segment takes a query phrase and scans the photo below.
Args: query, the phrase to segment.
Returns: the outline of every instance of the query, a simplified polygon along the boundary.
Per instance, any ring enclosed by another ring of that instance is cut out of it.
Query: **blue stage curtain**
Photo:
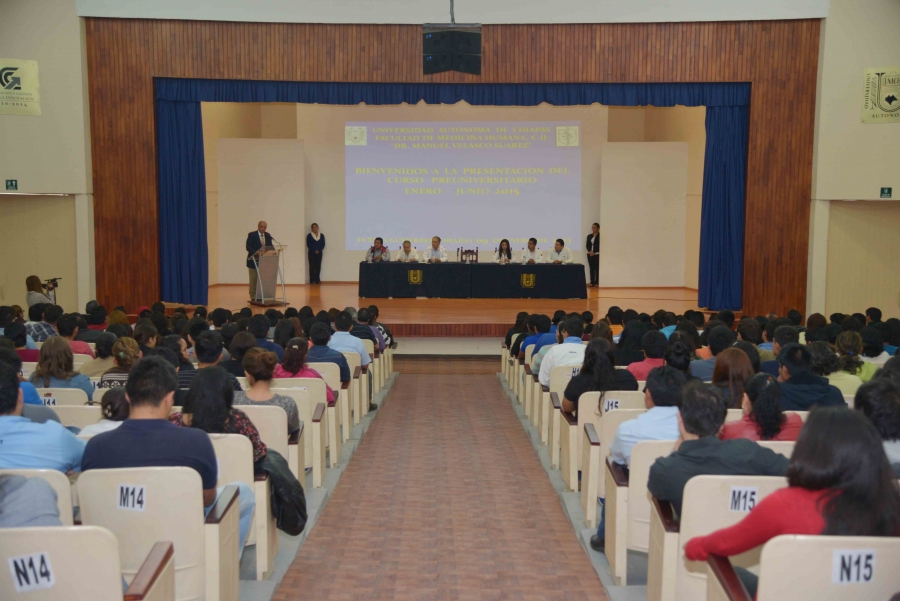
[[[698,301],[699,306],[715,310],[726,309],[738,310],[742,308],[742,291],[745,209],[745,193],[749,114],[748,106],[707,107],[706,120],[707,134],[703,180]]]
[[[363,102],[369,105],[415,104],[424,99],[429,104],[454,104],[462,100],[473,105],[534,106],[544,102],[556,106],[588,105],[595,103],[611,106],[707,106],[707,142],[704,178],[699,277],[699,304],[714,310],[741,307],[742,290],[744,194],[750,85],[746,83],[663,83],[641,84],[569,83],[552,84],[429,84],[393,83],[296,82],[156,78],[155,87],[158,127],[160,244],[163,299],[170,302],[206,303],[208,278],[206,235],[206,199],[200,102],[277,102],[355,105]]]
[[[163,301],[191,304],[206,304],[208,297],[208,257],[204,153],[200,102],[156,101],[159,156],[158,161],[161,291]]]

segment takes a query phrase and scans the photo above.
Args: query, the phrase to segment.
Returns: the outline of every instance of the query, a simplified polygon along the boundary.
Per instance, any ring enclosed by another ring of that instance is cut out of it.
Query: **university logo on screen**
[[[520,279],[520,283],[522,288],[534,288],[536,283],[536,274],[521,274]]]
[[[866,69],[865,80],[863,116],[862,123],[900,123],[900,66],[881,69]]]
[[[422,284],[423,278],[423,274],[422,270],[408,270],[408,282],[414,285],[418,285]]]

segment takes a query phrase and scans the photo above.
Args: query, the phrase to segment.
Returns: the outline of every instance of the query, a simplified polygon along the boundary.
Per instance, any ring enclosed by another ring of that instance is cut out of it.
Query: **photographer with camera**
[[[55,288],[57,284],[57,278],[47,280],[45,284],[42,284],[40,278],[35,275],[31,275],[26,280],[27,295],[26,300],[28,307],[41,303],[44,303],[52,305],[56,305],[56,297]]]

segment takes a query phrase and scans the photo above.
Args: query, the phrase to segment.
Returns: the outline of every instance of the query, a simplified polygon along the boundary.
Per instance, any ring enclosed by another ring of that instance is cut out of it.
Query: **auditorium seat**
[[[362,340],[364,346],[372,359],[372,363],[370,365],[373,370],[372,385],[373,396],[381,390],[383,382],[382,377],[382,360],[380,354],[376,350],[374,344],[371,340]]]
[[[340,367],[334,363],[307,363],[308,367],[315,370],[321,375],[328,386],[331,387],[337,396],[336,401],[336,411],[339,415],[343,442],[347,442],[350,438],[350,434],[352,427],[351,417],[350,412],[351,408],[350,399],[351,384],[349,381],[345,389],[340,379]]]
[[[551,461],[555,458],[554,468],[558,466],[558,433],[557,431],[556,452],[554,453],[551,442],[550,433],[551,404],[550,393],[554,392],[561,396],[572,377],[580,371],[580,366],[567,365],[569,366],[559,366],[552,368],[550,372],[549,385],[541,388],[542,393],[536,401],[538,405],[538,426],[542,444],[550,446]]]
[[[23,362],[20,372],[21,375],[24,380],[29,380],[31,375],[36,370],[37,364],[36,362]]]
[[[325,423],[327,435],[327,444],[330,451],[330,460],[329,467],[337,467],[341,451],[342,441],[340,419],[340,415],[337,410],[337,403],[328,403],[324,379],[317,378],[284,378],[286,379],[272,379],[270,391],[274,393],[292,397],[297,402],[301,421],[308,424],[315,406],[319,403],[325,403],[327,417]],[[307,441],[306,453],[312,453],[311,442]],[[306,398],[302,395],[306,392]]]
[[[364,368],[361,365],[361,358],[357,352],[342,352],[348,364],[351,375],[351,406],[353,417],[353,425],[359,424],[363,416],[368,414],[368,409],[370,397],[369,392],[369,386],[367,373],[368,367]]]
[[[95,405],[81,406],[58,405],[53,409],[63,426],[73,426],[82,429],[90,425],[96,424],[103,418],[99,404],[93,404]]]
[[[267,579],[274,568],[274,561],[279,545],[276,520],[272,513],[270,499],[271,490],[269,476],[265,473],[258,476],[254,475],[253,447],[249,438],[238,434],[210,434],[218,465],[218,488],[236,482],[241,482],[254,491],[256,503],[254,516],[246,542],[247,546],[256,545],[256,570],[257,580]]]
[[[691,478],[685,486],[680,519],[673,517],[670,503],[655,501],[652,509],[657,515],[651,519],[651,541],[648,560],[648,601],[672,601],[676,599],[706,599],[706,567],[704,562],[687,561],[684,554],[684,546],[690,538],[709,534],[717,530],[734,525],[745,517],[751,507],[776,490],[788,485],[784,477],[760,476],[718,476],[704,475]],[[751,567],[759,563],[759,548],[732,558],[736,566]],[[738,497],[737,486],[748,493],[746,499]]]
[[[537,427],[537,414],[535,411],[536,404],[533,383],[536,382],[531,365],[533,356],[534,345],[530,345],[526,350],[524,356],[524,362],[521,366],[521,374],[517,381],[518,387],[517,395],[521,403],[526,407],[526,412],[532,420],[532,424]]]
[[[237,601],[239,596],[239,516],[238,487],[227,486],[210,511],[208,517],[204,518],[203,491],[199,473],[188,467],[154,467],[100,470],[89,470],[80,476],[78,486],[82,520],[85,525],[95,525],[109,529],[119,542],[122,573],[127,582],[131,582],[156,540],[172,541],[175,551],[175,589],[179,599],[205,599],[209,601]]]
[[[38,387],[37,391],[44,405],[48,406],[69,405],[87,405],[89,401],[87,395],[83,390],[74,388],[44,388]]]
[[[582,463],[581,500],[587,526],[592,528],[597,526],[597,497],[603,498],[605,494],[605,479],[603,467],[617,428],[621,423],[635,418],[647,409],[615,409],[604,414],[601,421],[599,435],[593,423],[587,423],[584,427],[584,440],[582,444]]]
[[[820,601],[824,599],[894,599],[900,589],[896,569],[900,562],[900,538],[835,536],[779,535],[763,545],[760,556],[757,601]],[[738,579],[730,557],[710,556],[707,565],[708,601],[753,601]]]
[[[119,540],[109,531],[97,526],[55,527],[0,529],[0,550],[9,569],[0,570],[0,599],[38,599],[42,601],[109,601],[114,600],[155,601],[175,601],[175,572],[174,547],[172,542],[153,542],[138,561],[138,568],[123,596],[122,578]]]
[[[313,461],[313,449],[308,438],[313,430],[324,425],[324,423],[314,424],[309,420],[304,420],[301,412],[300,430],[292,437],[287,437],[287,415],[283,408],[270,406],[248,405],[238,406],[250,419],[259,432],[261,440],[269,447],[285,457],[291,471],[301,482],[305,482],[304,476],[306,467],[312,467],[314,483],[324,478],[324,449],[322,449],[322,465]],[[321,438],[325,439],[324,431]]]
[[[69,526],[73,525],[73,514],[72,485],[68,477],[60,471],[48,469],[0,469],[0,476],[7,475],[19,475],[28,478],[43,478],[54,490],[57,497],[57,504],[60,515],[60,520],[63,526]]]
[[[73,354],[73,365],[74,371],[78,371],[81,366],[88,362],[93,360],[92,356],[85,354]]]
[[[507,374],[509,355],[509,350],[505,342],[501,342],[500,365],[500,372],[505,378]]]
[[[650,495],[647,488],[650,467],[658,458],[670,455],[676,441],[670,441],[643,441],[636,444],[632,449],[629,468],[613,462],[611,457],[606,457],[605,468],[605,553],[610,563],[610,573],[618,586],[627,586],[627,550],[633,550],[647,553],[649,546],[650,516]]]
[[[102,398],[110,388],[95,388],[95,389],[92,395],[91,404],[98,405],[102,402]]]

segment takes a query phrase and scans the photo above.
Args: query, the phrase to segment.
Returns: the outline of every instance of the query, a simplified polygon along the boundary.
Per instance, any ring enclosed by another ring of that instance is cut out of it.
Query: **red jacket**
[[[744,438],[755,441],[760,441],[757,424],[751,415],[744,415],[740,420],[732,422],[726,423],[720,433],[719,438],[724,440],[729,439]],[[797,413],[784,412],[785,420],[779,433],[770,440],[777,441],[796,441],[804,422]]]

